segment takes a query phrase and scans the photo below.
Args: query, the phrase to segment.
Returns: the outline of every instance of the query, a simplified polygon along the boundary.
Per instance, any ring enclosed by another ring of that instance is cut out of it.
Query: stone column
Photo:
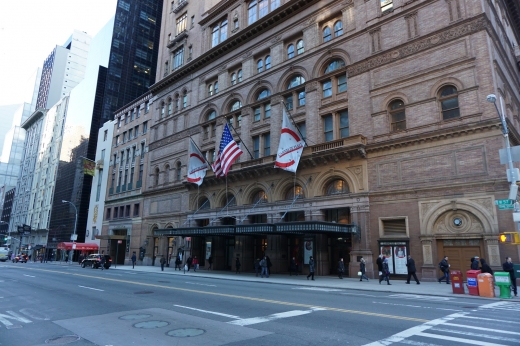
[[[486,235],[484,237],[485,249],[486,253],[484,258],[487,259],[488,264],[492,267],[499,267],[496,269],[502,270],[501,265],[501,260],[499,246],[498,242],[498,238],[496,234]]]
[[[421,242],[423,258],[423,266],[418,271],[421,275],[420,280],[427,281],[433,281],[437,280],[437,276],[439,275],[438,270],[434,261],[434,249],[435,243],[434,245],[435,238],[432,236],[420,236]]]
[[[342,16],[344,33],[347,33],[351,31],[355,30],[356,27],[355,23],[354,10],[354,4],[352,0],[347,1],[347,4],[348,3],[346,7],[342,9]]]

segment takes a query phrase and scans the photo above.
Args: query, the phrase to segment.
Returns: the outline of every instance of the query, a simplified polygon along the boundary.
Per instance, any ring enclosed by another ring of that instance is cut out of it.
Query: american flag
[[[226,176],[233,163],[243,152],[234,140],[230,131],[227,122],[223,131],[223,132],[218,153],[215,162],[212,166],[214,172],[216,177],[222,177]]]

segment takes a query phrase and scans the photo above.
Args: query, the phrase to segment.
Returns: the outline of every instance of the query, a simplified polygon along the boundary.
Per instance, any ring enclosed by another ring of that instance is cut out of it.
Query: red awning
[[[98,245],[94,243],[80,243],[66,242],[62,242],[58,244],[57,249],[60,250],[72,250],[73,248],[73,244],[75,244],[76,245],[75,250],[88,250],[90,251],[99,249]]]

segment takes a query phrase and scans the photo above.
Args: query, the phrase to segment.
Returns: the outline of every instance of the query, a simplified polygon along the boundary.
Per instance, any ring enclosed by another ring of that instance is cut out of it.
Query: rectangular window
[[[258,1],[254,0],[249,3],[248,12],[248,24],[252,24],[252,23],[256,22],[257,18],[257,2]]]
[[[105,219],[108,220],[111,218],[111,208],[107,208],[106,211],[106,215]]]
[[[285,98],[285,103],[288,110],[292,110],[293,108],[293,97],[294,96],[290,95]]]
[[[103,160],[105,159],[105,150],[104,148],[101,152],[100,159]]]
[[[139,208],[140,204],[139,203],[135,203],[137,204],[134,204],[134,211],[133,215],[134,217],[138,217],[139,215]]]
[[[125,116],[125,124],[127,124],[129,119],[128,113],[126,113]]]
[[[299,92],[298,93],[298,106],[304,106],[306,103],[306,95],[305,91],[301,91]]]
[[[124,184],[125,186],[128,182],[128,169],[125,169],[124,178]]]
[[[132,163],[136,162],[135,161],[135,157],[136,157],[135,153],[136,151],[136,147],[134,147],[136,146],[132,147]]]
[[[258,159],[260,156],[260,137],[258,136],[254,136],[253,139],[253,153],[254,159]]]
[[[254,121],[260,121],[261,115],[261,111],[260,107],[256,107],[255,109],[254,107]]]
[[[125,132],[127,131],[123,132],[123,136],[122,143],[125,143],[127,139],[127,132]]]
[[[130,176],[130,180],[129,183],[132,184],[134,180],[134,169],[136,168],[132,167],[131,170]]]
[[[142,181],[143,173],[144,166],[142,163],[139,167],[139,174],[138,181]]]
[[[103,141],[106,141],[108,136],[108,130],[105,130],[104,133],[104,137]]]
[[[122,183],[122,172],[119,172],[118,181],[118,187],[120,187]]]
[[[299,130],[300,134],[303,138],[305,141],[306,137],[306,123],[304,122],[297,124],[297,126]]]
[[[143,122],[142,126],[143,130],[142,133],[145,134],[146,134],[147,130],[147,121],[146,121],[144,122]]]
[[[264,105],[264,118],[270,118],[271,114],[271,107],[270,103]]]
[[[259,18],[261,18],[268,14],[268,0],[260,0],[258,1],[259,13]]]
[[[134,110],[131,110],[130,115],[131,113],[130,120],[131,121],[133,121],[135,116],[135,114]]]
[[[121,117],[119,117],[118,120],[118,126],[116,127],[120,128],[121,126]]]
[[[176,31],[177,35],[178,35],[187,29],[187,13],[184,13],[182,16],[177,19],[176,24]]]
[[[119,145],[119,141],[120,137],[119,135],[116,135],[115,140],[115,144],[116,146]]]
[[[348,111],[343,111],[339,113],[340,119],[340,138],[345,138],[349,137],[349,126]]]
[[[186,92],[183,96],[183,108],[187,108],[187,95]]]
[[[324,120],[324,130],[325,140],[326,142],[331,141],[334,139],[333,136],[333,117],[332,115],[328,115],[323,118]]]
[[[183,65],[184,57],[184,47],[182,47],[178,49],[173,53],[173,64],[172,69],[174,70],[179,68]]]
[[[149,101],[145,102],[145,113],[148,113],[149,111],[149,102],[147,102]]]
[[[270,133],[267,133],[263,135],[264,152],[264,156],[268,156],[271,155],[270,152]]]
[[[111,184],[111,188],[113,188],[115,184],[115,175],[117,174],[113,173],[112,172]]]
[[[130,141],[133,137],[133,129],[130,129],[128,132],[128,138]]]
[[[130,205],[126,205],[125,210],[125,217],[130,217]]]
[[[118,207],[114,207],[114,212],[112,217],[115,219],[116,218],[118,218]]]
[[[99,169],[99,175],[97,177],[98,181],[97,184],[96,201],[97,202],[99,201],[100,197],[101,187],[103,170],[101,169]]]
[[[141,160],[144,156],[145,152],[145,144],[143,141],[141,144],[141,152],[140,150]]]
[[[341,75],[343,76],[339,76],[337,80],[338,93],[344,92],[347,91],[347,79],[346,75]]]
[[[332,95],[332,84],[331,80],[329,80],[322,83],[323,91],[323,98],[331,97]]]
[[[139,127],[138,124],[135,128],[134,126],[134,137],[137,137],[138,135],[138,131]]]
[[[384,13],[393,9],[393,1],[391,0],[380,0],[381,8],[381,12]]]

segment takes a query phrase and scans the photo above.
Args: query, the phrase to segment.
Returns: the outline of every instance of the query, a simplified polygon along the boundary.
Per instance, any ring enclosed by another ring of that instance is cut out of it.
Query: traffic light
[[[518,232],[506,232],[504,233],[500,233],[499,236],[499,242],[503,244],[518,245],[520,245],[520,236]]]

